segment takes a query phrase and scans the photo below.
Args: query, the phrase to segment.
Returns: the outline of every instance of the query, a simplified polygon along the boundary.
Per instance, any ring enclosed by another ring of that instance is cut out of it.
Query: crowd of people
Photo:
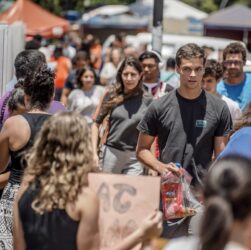
[[[164,249],[196,249],[200,250],[251,249],[250,239],[251,179],[251,75],[243,70],[247,55],[246,49],[238,42],[231,43],[223,50],[223,62],[209,59],[204,49],[193,43],[186,44],[178,49],[175,58],[169,58],[165,64],[160,54],[156,51],[137,51],[126,44],[122,37],[118,35],[108,50],[103,53],[99,40],[88,35],[83,42],[74,46],[68,44],[65,40],[55,46],[55,50],[49,54],[48,48],[42,47],[37,37],[31,42],[27,43],[26,49],[18,54],[15,60],[15,76],[8,86],[8,91],[0,98],[0,156],[0,248],[4,250],[21,249],[100,249],[100,238],[98,222],[99,214],[99,204],[97,196],[88,186],[87,175],[92,172],[128,175],[134,176],[147,175],[163,177],[170,172],[177,176],[183,175],[180,166],[192,177],[190,190],[197,201],[196,214],[179,219],[164,220],[161,212],[153,211],[142,223],[139,228],[112,249],[116,250],[131,249],[139,243],[149,248],[149,243],[152,238],[160,236],[167,239],[174,239]]]

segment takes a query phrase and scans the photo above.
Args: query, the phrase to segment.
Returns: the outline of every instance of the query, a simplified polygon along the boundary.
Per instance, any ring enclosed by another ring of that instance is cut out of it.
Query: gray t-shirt
[[[68,99],[68,110],[73,111],[79,112],[80,113],[86,118],[88,123],[92,123],[92,116],[96,109],[99,103],[101,98],[103,95],[105,91],[104,87],[94,85],[92,89],[89,91],[84,91],[80,89],[76,89],[71,92]]]
[[[107,138],[106,145],[121,150],[129,150],[133,151],[136,150],[137,141],[139,132],[136,127],[140,121],[143,117],[146,111],[148,106],[152,100],[152,96],[147,95],[138,94],[134,96],[124,101],[124,102],[113,109],[110,115],[109,122],[109,133]],[[96,119],[96,123],[102,123],[104,116],[98,115]]]
[[[200,96],[195,99],[191,100],[186,99],[179,95],[178,91],[174,90],[168,94],[154,101],[149,107],[144,117],[138,126],[139,131],[150,136],[158,136],[158,142],[160,153],[160,161],[165,163],[174,162],[179,162],[194,177],[193,181],[197,182],[206,173],[205,169],[212,158],[214,146],[214,137],[226,136],[231,131],[232,123],[230,112],[225,102],[214,96],[203,91]]]

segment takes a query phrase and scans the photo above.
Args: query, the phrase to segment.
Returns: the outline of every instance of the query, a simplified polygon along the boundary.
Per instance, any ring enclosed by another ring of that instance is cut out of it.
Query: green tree
[[[218,9],[218,5],[213,1],[215,0],[205,0],[207,1],[202,1],[201,7],[201,11],[202,10],[208,13],[215,11]]]
[[[61,1],[59,0],[35,0],[33,1],[49,11],[58,15],[60,15],[63,10],[61,3]]]
[[[106,4],[129,4],[134,2],[137,0],[32,0],[37,3],[43,7],[56,14],[59,15],[64,11],[69,10],[73,10],[84,11],[85,8],[98,6]],[[218,10],[222,1],[223,0],[180,0],[183,2],[208,13]],[[227,7],[233,4],[238,3],[251,7],[251,1],[249,0],[228,0],[226,7]]]
[[[135,0],[33,0],[33,1],[52,12],[58,15],[59,15],[64,11],[69,10],[73,10],[84,11],[85,7],[93,7],[106,4],[129,4],[135,2]]]
[[[222,0],[182,0],[182,2],[186,3],[192,6],[208,13],[218,10],[220,7]],[[251,1],[249,0],[228,0],[226,6],[227,7],[237,3],[245,5],[251,7]]]

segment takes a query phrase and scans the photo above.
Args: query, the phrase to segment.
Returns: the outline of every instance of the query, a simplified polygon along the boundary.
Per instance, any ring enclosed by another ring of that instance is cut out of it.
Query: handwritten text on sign
[[[107,174],[89,174],[89,182],[90,188],[96,192],[100,200],[100,219],[99,223],[100,227],[101,245],[101,249],[110,249],[127,236],[132,233],[149,214],[159,207],[160,180],[158,177],[140,176],[113,175]]]

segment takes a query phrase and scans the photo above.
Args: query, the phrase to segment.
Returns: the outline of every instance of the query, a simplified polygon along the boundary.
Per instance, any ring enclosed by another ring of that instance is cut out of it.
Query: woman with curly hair
[[[97,151],[99,127],[106,118],[108,121],[109,133],[108,133],[104,148],[102,149],[103,159],[102,165],[103,171],[118,174],[139,175],[143,175],[143,167],[140,162],[136,159],[136,148],[138,136],[139,133],[136,127],[145,113],[148,106],[153,99],[142,90],[142,83],[143,69],[140,62],[136,59],[132,57],[128,57],[122,62],[118,70],[116,78],[117,84],[106,93],[100,103],[93,118],[94,122],[92,126],[92,135],[93,145],[95,164],[98,164],[98,155]]]
[[[96,109],[99,103],[99,102],[105,91],[104,87],[97,85],[95,85],[96,77],[95,71],[91,68],[85,67],[77,71],[77,75],[76,80],[78,87],[78,89],[73,90],[70,94],[68,98],[68,109],[71,111],[75,111],[81,113],[87,120],[90,125],[92,122],[92,116]]]
[[[55,115],[48,119],[44,124],[33,147],[26,156],[27,162],[27,166],[23,183],[17,198],[14,214],[14,248],[20,250],[31,250],[38,249],[54,250],[58,249],[63,250],[95,250],[99,249],[99,231],[98,222],[99,204],[96,195],[88,188],[87,174],[94,171],[93,163],[91,137],[89,127],[86,121],[79,114],[70,112],[65,112]],[[122,250],[130,249],[138,243],[154,236],[158,236],[161,230],[161,213],[156,213],[144,221],[140,228],[127,238],[118,246],[113,249]]]
[[[0,150],[1,154],[0,161],[0,173],[4,171],[6,168],[10,159],[11,159],[10,176],[8,183],[4,189],[0,203],[0,243],[1,249],[7,250],[12,249],[12,219],[13,203],[16,193],[19,188],[25,166],[25,164],[22,160],[23,153],[32,146],[36,134],[46,119],[48,119],[49,115],[46,111],[52,101],[54,93],[54,73],[44,65],[43,65],[36,71],[26,75],[30,75],[24,79],[19,79],[19,82],[23,87],[25,95],[25,107],[28,112],[8,118],[4,124],[0,134]]]

